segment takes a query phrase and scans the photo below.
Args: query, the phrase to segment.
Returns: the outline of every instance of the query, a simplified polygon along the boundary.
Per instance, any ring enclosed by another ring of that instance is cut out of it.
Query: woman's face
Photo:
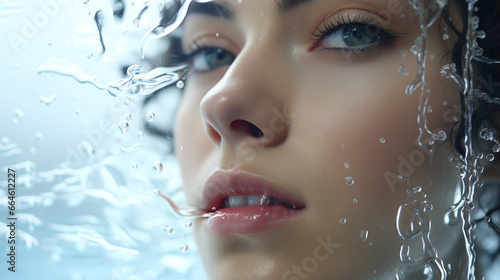
[[[218,214],[209,219],[197,219],[194,227],[202,260],[210,279],[392,279],[399,262],[399,250],[403,242],[396,228],[398,207],[409,200],[407,191],[420,185],[435,209],[428,213],[432,220],[431,238],[441,256],[447,254],[454,243],[454,235],[447,233],[442,221],[444,213],[452,203],[456,182],[453,168],[446,158],[452,153],[448,142],[433,146],[434,153],[417,145],[418,131],[417,119],[420,90],[407,96],[404,89],[418,71],[416,58],[410,50],[420,32],[418,17],[408,3],[395,0],[368,0],[364,1],[330,0],[287,1],[275,0],[236,0],[192,4],[184,26],[182,42],[184,53],[189,54],[191,67],[177,119],[175,133],[185,190],[189,204],[209,210],[215,209]],[[458,92],[439,73],[442,57],[449,48],[438,27],[429,29],[429,51],[426,63],[427,87],[430,91],[428,125],[431,130],[450,131],[459,101]],[[249,206],[259,193],[273,197],[265,205]],[[413,252],[416,259],[423,252]],[[419,237],[413,240],[419,248]]]

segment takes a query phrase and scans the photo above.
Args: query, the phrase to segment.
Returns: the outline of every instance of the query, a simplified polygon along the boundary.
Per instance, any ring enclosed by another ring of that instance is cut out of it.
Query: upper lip
[[[265,195],[273,197],[291,205],[295,205],[298,209],[306,207],[303,201],[287,192],[279,188],[270,182],[254,174],[242,171],[229,171],[219,170],[212,173],[208,178],[203,186],[201,204],[202,208],[207,211],[219,210],[224,199],[230,196],[259,195]]]

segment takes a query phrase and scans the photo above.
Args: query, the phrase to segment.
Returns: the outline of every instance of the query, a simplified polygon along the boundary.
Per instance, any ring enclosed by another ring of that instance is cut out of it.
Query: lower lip
[[[230,234],[252,234],[264,232],[284,225],[296,219],[303,211],[303,209],[297,210],[293,210],[281,205],[275,205],[273,206],[258,206],[236,207],[224,208],[218,211],[207,220],[207,227],[215,233],[223,235]]]

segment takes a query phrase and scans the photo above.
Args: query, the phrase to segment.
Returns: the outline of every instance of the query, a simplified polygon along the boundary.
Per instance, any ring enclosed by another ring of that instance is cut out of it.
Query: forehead
[[[258,5],[263,9],[272,9],[274,15],[285,15],[299,8],[314,5],[322,7],[329,6],[339,6],[337,7],[350,6],[371,7],[375,12],[380,11],[388,11],[393,14],[402,12],[403,10],[408,11],[408,7],[412,10],[408,1],[392,0],[359,0],[355,1],[351,0],[267,0],[263,1],[259,0],[215,0],[208,2],[199,2],[193,1],[189,6],[188,15],[196,14],[226,19],[234,19],[239,12],[243,11],[251,5]]]

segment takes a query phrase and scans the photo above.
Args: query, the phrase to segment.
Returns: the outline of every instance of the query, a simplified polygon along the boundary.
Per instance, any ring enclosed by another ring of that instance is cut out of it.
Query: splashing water
[[[423,248],[424,248],[423,256],[415,260],[410,257],[410,246],[406,244],[401,246],[400,259],[402,263],[398,268],[396,278],[399,280],[407,279],[408,274],[422,273],[422,275],[416,279],[436,279],[445,280],[448,275],[443,262],[439,257],[437,251],[432,244],[430,239],[431,221],[427,213],[432,210],[433,206],[425,200],[425,196],[420,187],[416,187],[413,191],[408,191],[409,196],[407,202],[398,208],[397,221],[397,229],[398,233],[403,240],[408,241],[420,236]],[[433,277],[426,277],[430,274]]]
[[[148,95],[165,87],[175,83],[183,76],[187,70],[186,66],[172,67],[159,67],[145,73],[144,68],[138,65],[133,65],[129,67],[127,71],[128,77],[105,83],[100,82],[97,77],[85,74],[76,66],[66,60],[51,59],[43,64],[37,69],[38,73],[53,73],[71,77],[81,83],[87,83],[91,84],[97,88],[106,91],[113,96],[120,96],[125,92],[129,92],[133,94],[137,94]]]
[[[476,255],[474,249],[471,218],[471,211],[474,207],[474,193],[479,184],[479,178],[482,168],[477,164],[480,157],[473,148],[472,119],[474,108],[474,98],[481,99],[493,104],[500,104],[500,100],[491,97],[487,94],[474,88],[473,60],[489,64],[500,63],[500,62],[484,57],[481,49],[477,46],[476,39],[485,37],[485,32],[478,30],[479,17],[473,15],[474,11],[474,6],[477,0],[468,0],[467,5],[466,48],[463,61],[463,73],[457,73],[456,64],[449,64],[442,67],[441,73],[444,77],[452,79],[458,86],[463,98],[465,110],[463,117],[465,130],[463,164],[457,164],[463,188],[461,199],[453,207],[445,218],[447,224],[455,223],[460,220],[462,227],[462,233],[464,238],[467,257],[467,280],[475,280],[475,267]],[[419,127],[419,144],[423,146],[431,145],[437,141],[443,141],[447,135],[443,132],[436,134],[431,133],[427,126],[426,112],[430,91],[426,89],[425,64],[427,53],[427,29],[436,19],[445,5],[447,0],[425,1],[414,0],[410,1],[419,14],[422,33],[412,50],[417,56],[419,68],[418,73],[406,89],[406,94],[412,94],[417,88],[421,88],[418,123]],[[418,214],[422,212],[413,203],[411,207],[407,204],[403,205],[398,214],[398,229],[403,240],[410,239],[421,233],[426,227],[421,227],[427,223],[427,217]],[[435,271],[440,273],[440,279],[446,278],[446,272],[434,251],[429,240],[422,240],[426,246],[426,259],[422,259],[421,263],[405,264],[398,272],[399,277],[404,280],[403,269],[420,269],[430,271],[435,267]],[[494,141],[492,133],[489,129],[482,129],[480,137],[486,140]],[[404,245],[401,251],[401,258],[405,263],[409,262],[409,248]],[[428,135],[428,139],[424,139],[424,135]]]

